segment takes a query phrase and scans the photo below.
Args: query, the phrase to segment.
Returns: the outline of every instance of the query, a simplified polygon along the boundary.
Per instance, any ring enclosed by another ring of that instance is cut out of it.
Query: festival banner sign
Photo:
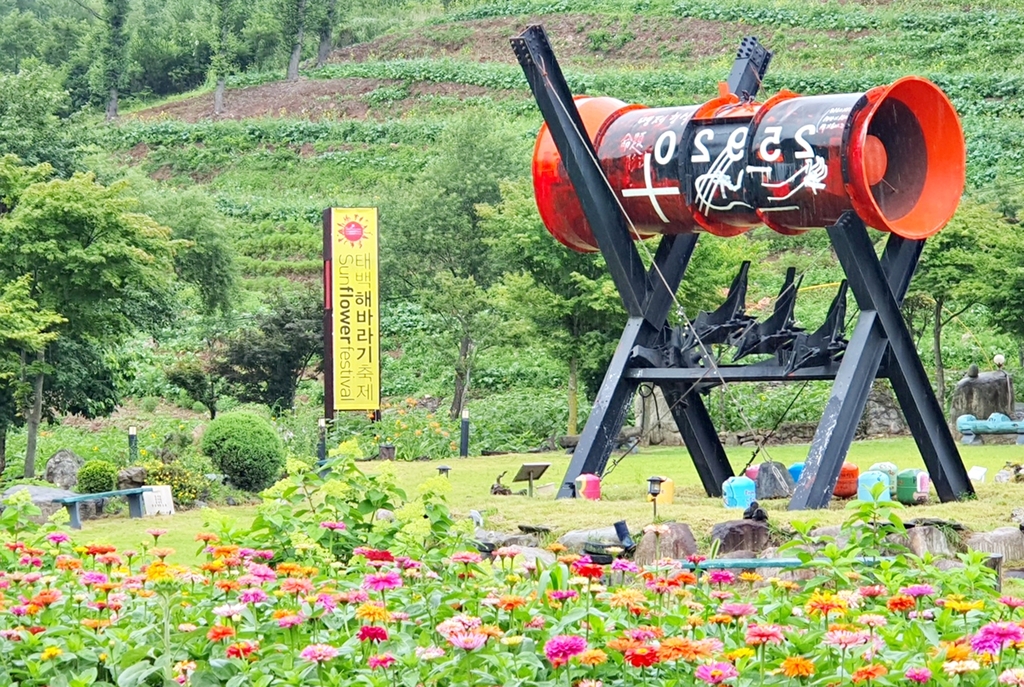
[[[380,336],[379,332],[378,227],[376,208],[330,208],[323,212],[324,242],[324,279],[325,309],[324,322],[325,416],[332,419],[338,411],[377,411],[380,406]]]

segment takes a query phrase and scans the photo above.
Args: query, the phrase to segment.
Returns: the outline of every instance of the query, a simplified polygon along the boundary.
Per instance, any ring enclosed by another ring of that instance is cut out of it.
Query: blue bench
[[[1013,434],[1017,435],[1016,443],[1020,445],[1024,444],[1024,422],[1015,421],[1006,415],[998,412],[991,414],[987,420],[980,420],[972,415],[962,415],[957,418],[956,428],[962,435],[962,443],[969,445],[979,445],[983,443],[981,436],[986,435]]]
[[[52,500],[53,502],[65,506],[70,516],[70,526],[74,529],[82,529],[79,506],[82,502],[95,501],[120,496],[126,496],[129,507],[129,517],[134,518],[142,518],[144,513],[143,493],[153,491],[150,486],[130,489],[80,495]]]

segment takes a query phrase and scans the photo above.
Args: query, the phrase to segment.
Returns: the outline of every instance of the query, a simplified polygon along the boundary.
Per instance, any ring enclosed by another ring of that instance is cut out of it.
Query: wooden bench
[[[98,493],[77,495],[53,500],[53,502],[65,506],[70,516],[70,526],[74,529],[82,529],[79,506],[83,502],[93,501],[120,496],[126,496],[129,507],[129,517],[134,518],[142,518],[144,513],[143,493],[152,491],[151,487],[136,488]]]

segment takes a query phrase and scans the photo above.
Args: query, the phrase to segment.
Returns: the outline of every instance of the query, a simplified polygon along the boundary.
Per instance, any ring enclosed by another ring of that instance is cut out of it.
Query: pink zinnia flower
[[[554,590],[549,593],[549,598],[556,601],[563,601],[577,598],[579,596],[577,590]]]
[[[908,680],[916,683],[923,684],[929,681],[932,676],[931,670],[925,667],[914,667],[906,670],[904,677]]]
[[[388,640],[388,633],[386,628],[372,625],[365,625],[360,627],[357,636],[360,641],[365,642],[367,641],[380,642]]]
[[[738,671],[731,663],[723,662],[700,665],[695,672],[695,676],[699,679],[709,684],[719,684],[727,680],[738,676]]]
[[[881,627],[886,625],[887,621],[884,616],[877,614],[863,614],[858,617],[858,622],[868,627],[873,628]]]
[[[371,670],[386,669],[396,662],[396,658],[392,655],[387,653],[370,656],[367,662]]]
[[[515,546],[506,546],[498,548],[494,551],[494,556],[498,558],[507,558],[511,559],[521,554],[521,549]]]
[[[825,633],[823,643],[840,648],[845,650],[858,645],[866,644],[870,639],[870,634],[865,631],[832,630]]]
[[[900,589],[900,593],[915,598],[934,595],[936,591],[934,587],[928,584],[915,584]]]
[[[247,588],[239,591],[239,601],[246,604],[263,602],[267,600],[268,596],[261,588]]]
[[[1020,686],[1024,686],[1024,668],[1013,668],[1004,670],[998,677],[998,682],[1001,684]]]
[[[582,637],[574,635],[557,635],[548,640],[544,646],[544,651],[547,658],[555,668],[567,663],[569,659],[585,651],[587,647],[586,639]]]
[[[624,559],[618,558],[613,561],[611,568],[612,571],[634,573],[634,574],[639,572],[639,567],[631,561]]]
[[[752,624],[747,627],[745,639],[746,644],[754,646],[758,646],[766,644],[780,644],[785,640],[783,628],[777,625],[765,624],[767,625]]]
[[[1017,642],[1024,641],[1024,629],[1012,622],[991,622],[981,628],[971,639],[971,645],[973,650],[978,653],[997,654],[1003,649]]]
[[[732,584],[735,580],[735,576],[731,571],[722,569],[708,571],[707,575],[708,579],[711,584]]]
[[[351,604],[360,604],[366,602],[369,598],[368,592],[361,590],[353,590],[348,592],[344,592],[338,595],[338,601],[342,603]]]
[[[858,589],[858,594],[863,597],[870,598],[880,597],[888,593],[886,589],[883,585],[873,585],[869,586],[863,586]]]
[[[461,551],[463,552],[458,552],[452,555],[450,559],[452,563],[461,564],[469,564],[482,562],[482,557],[479,553],[471,551]]]
[[[344,522],[340,521],[324,521],[320,523],[320,527],[326,529],[333,531],[338,531],[345,530],[347,526]]]
[[[444,650],[438,647],[417,647],[414,652],[415,655],[418,659],[426,661],[443,657],[445,654]]]
[[[749,616],[753,616],[756,612],[755,605],[743,603],[727,603],[729,604],[724,604],[719,608],[719,612],[722,614],[731,616],[735,618]]]
[[[998,599],[998,602],[1012,609],[1024,607],[1024,599],[1016,597],[1007,596],[1003,596]]]
[[[300,653],[300,657],[305,660],[311,662],[322,663],[335,658],[338,654],[338,649],[330,645],[322,644],[312,644],[303,649]]]
[[[54,532],[46,535],[46,539],[52,544],[57,545],[62,543],[66,543],[70,541],[69,535],[63,532]]]
[[[81,583],[86,586],[89,586],[101,584],[106,584],[110,579],[104,574],[100,572],[90,571],[82,574],[79,579]]]
[[[458,632],[447,636],[446,638],[451,644],[457,648],[462,649],[468,652],[480,648],[487,641],[487,635],[477,632]]]
[[[279,618],[277,622],[279,627],[283,629],[287,629],[302,624],[306,618],[301,614],[292,613],[292,614]]]
[[[267,566],[259,563],[249,562],[246,567],[248,574],[262,581],[266,582],[275,580],[277,576],[276,572]]]
[[[546,624],[546,618],[542,615],[536,615],[528,621],[525,625],[526,628],[531,629],[543,629]]]
[[[365,590],[378,592],[396,589],[403,586],[403,582],[399,573],[395,571],[387,571],[389,572],[372,573],[365,576],[362,585]]]

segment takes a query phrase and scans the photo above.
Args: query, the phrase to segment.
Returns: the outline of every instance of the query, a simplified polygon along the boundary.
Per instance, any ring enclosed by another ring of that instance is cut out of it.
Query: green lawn
[[[530,500],[522,496],[494,497],[488,492],[497,475],[507,470],[506,484],[522,462],[551,462],[551,467],[539,483],[553,486],[561,481],[569,459],[562,453],[481,457],[448,461],[452,486],[451,508],[461,516],[473,509],[481,511],[490,529],[514,531],[518,524],[547,524],[559,532],[577,528],[606,525],[623,518],[636,530],[651,521],[652,506],[644,500],[647,476],[666,476],[676,481],[675,503],[658,507],[660,518],[690,523],[699,539],[707,539],[712,524],[739,516],[738,510],[726,510],[719,499],[706,498],[685,448],[651,448],[625,458],[604,480],[602,502],[554,500],[553,490]],[[939,517],[955,520],[976,531],[1008,525],[1010,511],[1024,502],[1024,484],[993,484],[994,474],[1008,461],[1022,461],[1024,447],[1010,446],[960,447],[967,468],[977,465],[989,468],[986,483],[977,486],[978,500],[959,503],[926,505],[906,510],[907,517]],[[120,547],[135,547],[147,537],[144,530],[155,527],[170,530],[160,543],[176,549],[175,561],[192,562],[197,546],[193,535],[203,529],[203,511],[185,511],[173,516],[131,521],[122,516],[85,523],[80,541],[110,542]],[[924,467],[912,438],[855,442],[848,458],[864,470],[874,462],[889,461],[900,467]],[[844,502],[836,500],[827,511],[787,512],[786,501],[767,502],[771,522],[780,525],[796,520],[835,524],[844,519]],[[397,473],[399,484],[411,494],[421,482],[437,474],[437,461],[387,464]],[[803,460],[808,448],[804,444],[769,448],[771,457],[786,464]],[[729,459],[737,469],[747,463],[751,448],[728,448]],[[243,523],[254,517],[253,506],[222,509]],[[363,463],[366,472],[380,471],[384,463]]]

